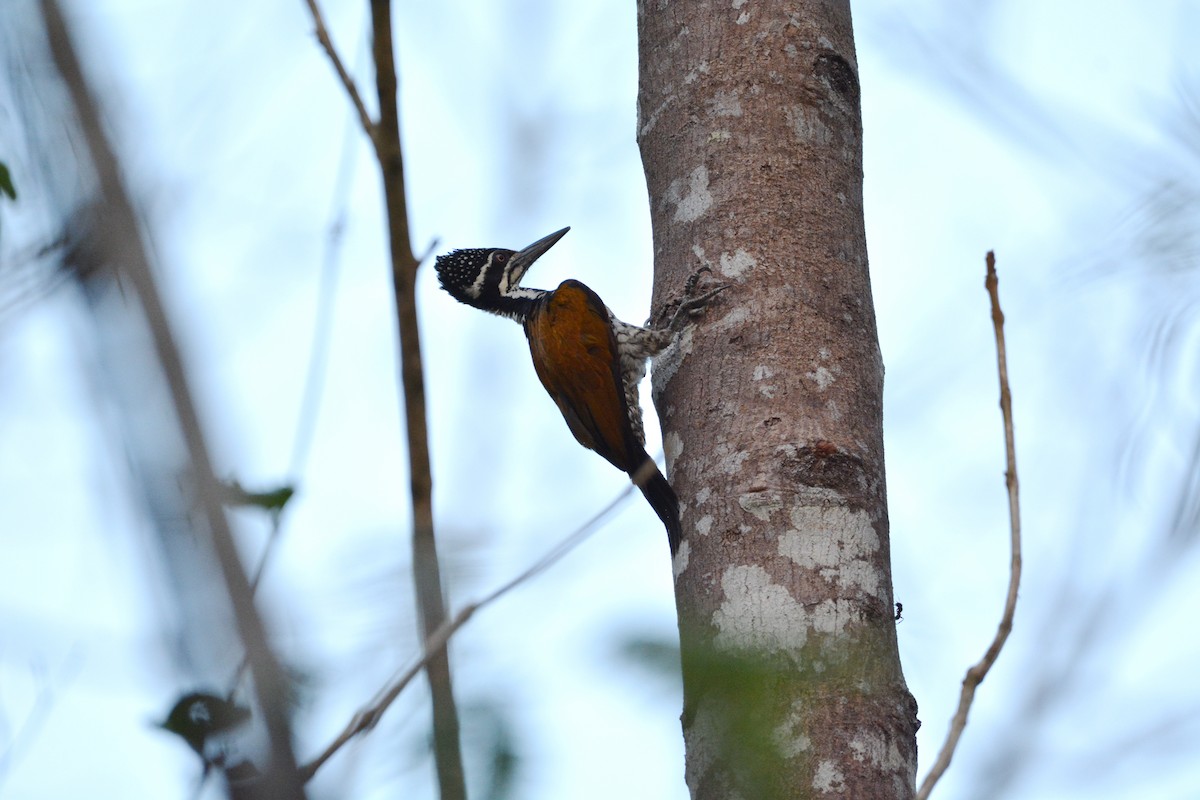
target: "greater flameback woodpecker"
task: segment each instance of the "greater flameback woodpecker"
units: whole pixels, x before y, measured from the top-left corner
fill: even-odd
[[[664,350],[674,338],[674,320],[668,328],[644,328],[618,320],[595,292],[577,280],[565,280],[554,291],[522,287],[519,283],[531,265],[569,231],[566,227],[518,251],[499,248],[460,249],[438,257],[435,266],[442,288],[460,302],[523,324],[536,373],[578,441],[630,476],[665,525],[672,554],[677,552],[681,535],[678,499],[670,484],[647,454],[637,384],[645,376],[647,360]],[[706,300],[713,292],[697,300]]]

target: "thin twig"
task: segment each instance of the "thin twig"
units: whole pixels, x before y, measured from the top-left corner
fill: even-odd
[[[1000,392],[1000,404],[1004,426],[1007,468],[1005,475],[1009,502],[1011,537],[1010,581],[1003,614],[993,641],[980,661],[968,670],[963,681],[958,708],[952,720],[946,741],[935,762],[916,795],[917,800],[926,800],[934,787],[949,766],[955,749],[965,727],[976,689],[994,664],[1011,631],[1017,600],[1022,565],[1019,496],[1011,396],[1007,371],[1006,350],[1003,328],[1004,316],[1000,305],[994,253],[989,251],[986,257],[987,272],[985,282],[991,304],[991,312],[996,342]]]
[[[320,755],[299,769],[306,782],[342,747],[358,734],[372,729],[387,709],[433,657],[443,652],[449,640],[476,612],[498,600],[509,592],[547,569],[577,547],[598,529],[601,522],[632,494],[634,487],[632,483],[605,507],[563,540],[527,569],[483,598],[464,607],[451,619],[444,622],[423,642],[423,655],[414,663],[396,675],[376,696],[370,705],[356,713],[346,727]]]
[[[316,0],[305,0],[313,19],[316,35],[319,43],[325,51],[354,106],[361,125],[374,145],[376,142],[376,124],[371,118],[354,81],[341,60],[333,43]]]
[[[289,470],[292,480],[299,483],[306,466],[317,423],[326,378],[333,335],[333,323],[349,197],[354,178],[355,155],[360,143],[351,125],[347,124],[343,149],[331,196],[332,202],[317,293],[317,304],[309,353],[309,361],[294,434]]]

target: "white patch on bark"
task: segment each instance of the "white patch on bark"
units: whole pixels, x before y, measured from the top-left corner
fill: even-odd
[[[874,597],[879,597],[883,579],[871,558],[880,548],[880,541],[867,512],[859,510],[853,511],[841,506],[818,506],[797,504],[791,510],[790,515],[793,528],[779,536],[778,551],[802,568],[816,570],[819,575],[846,592],[862,591]]]
[[[858,603],[848,599],[826,600],[819,603],[810,615],[812,629],[820,633],[841,635],[851,624],[861,622],[862,617]]]
[[[735,92],[718,91],[713,98],[712,103],[712,116],[721,117],[742,117],[743,111],[740,102]]]
[[[648,118],[639,126],[639,136],[646,136],[657,124],[659,119],[669,105],[676,101],[677,95],[673,93],[665,97],[661,102],[650,114]]]
[[[707,536],[711,531],[714,520],[713,515],[705,515],[697,522],[695,527],[698,534],[702,536]]]
[[[743,25],[750,20],[750,12],[742,12],[736,20],[736,24]]]
[[[712,492],[711,487],[704,487],[697,492],[695,496],[695,502],[697,506],[701,505],[707,502],[711,496]]]
[[[819,390],[823,391],[833,384],[835,380],[834,374],[827,368],[822,366],[811,372],[805,373],[805,377],[815,382]]]
[[[852,739],[849,745],[852,756],[859,762],[865,762],[895,773],[906,774],[909,767],[894,742],[889,742],[876,733],[864,732]]]
[[[736,10],[741,8],[748,0],[733,0],[732,4],[732,8]]]
[[[915,781],[915,765],[905,761],[896,745],[887,741],[877,734],[868,733],[856,736],[850,743],[850,752],[857,761],[870,763],[875,766],[877,771],[890,773],[895,796],[905,796],[910,794]]]
[[[743,249],[737,249],[734,254],[722,253],[719,260],[719,270],[723,276],[733,278],[740,278],[749,270],[756,266],[757,261]]]
[[[681,542],[678,550],[673,560],[673,573],[676,578],[685,571],[688,565],[690,554],[690,547],[689,543],[686,539]]]
[[[742,324],[746,322],[750,317],[750,311],[744,306],[738,306],[724,316],[713,324],[714,330],[724,331]]]
[[[668,468],[683,451],[684,447],[682,439],[677,432],[671,431],[666,434],[663,438],[663,443],[664,453]]]
[[[713,616],[713,622],[717,629],[714,645],[722,650],[794,653],[805,644],[808,628],[807,614],[785,587],[772,583],[770,575],[756,564],[727,567],[721,578],[724,600]]]
[[[818,763],[812,786],[814,790],[823,793],[840,793],[845,787],[844,776],[833,761],[823,760]]]
[[[726,130],[716,130],[709,133],[709,143],[729,141],[732,137],[732,134]]]
[[[709,190],[709,179],[707,167],[702,164],[693,170],[687,179],[685,188],[683,179],[677,179],[671,182],[665,194],[666,200],[676,206],[674,220],[680,222],[690,222],[700,218],[712,206],[713,198]]]
[[[686,775],[689,782],[706,773],[718,758],[723,749],[723,733],[727,728],[728,712],[718,704],[701,699],[696,708],[694,717],[686,735],[688,756],[687,760]]]
[[[755,492],[742,495],[738,501],[741,508],[763,522],[769,522],[771,515],[775,512],[783,509],[783,503],[778,494],[773,492]]]
[[[794,703],[785,721],[775,728],[772,738],[778,752],[786,758],[794,758],[809,749],[811,745],[811,740],[801,732],[803,721],[800,703]]]
[[[722,400],[718,405],[718,415],[727,419],[732,419],[740,415],[741,411],[741,407],[740,403],[734,400]]]
[[[726,443],[722,443],[715,448],[714,453],[717,459],[717,469],[727,475],[733,475],[740,471],[744,461],[748,458],[749,454],[739,450],[735,450]]]
[[[707,61],[701,61],[696,68],[691,70],[683,78],[685,84],[690,84],[694,82],[702,75],[708,75],[711,70]]]
[[[771,367],[764,365],[756,366],[752,375],[752,380],[757,383],[760,383],[771,378],[775,375],[775,371]],[[758,387],[759,392],[768,399],[772,399],[776,396],[777,389],[776,385],[764,383]]]

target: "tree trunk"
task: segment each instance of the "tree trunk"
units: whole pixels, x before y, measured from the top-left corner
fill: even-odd
[[[848,0],[731,0],[719,3],[640,0],[639,139],[651,198],[656,262],[655,309],[677,300],[688,277],[704,266],[729,287],[655,364],[654,385],[671,479],[683,509],[684,542],[674,564],[684,666],[686,778],[695,800],[825,797],[909,799],[915,791],[917,708],[903,681],[895,636],[882,437],[882,368],[869,283],[862,202],[862,137],[858,78]]]

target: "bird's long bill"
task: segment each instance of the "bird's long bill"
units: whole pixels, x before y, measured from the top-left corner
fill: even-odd
[[[510,272],[515,276],[514,286],[534,262],[545,253],[564,236],[570,230],[568,226],[536,241],[514,254],[510,261]]]

